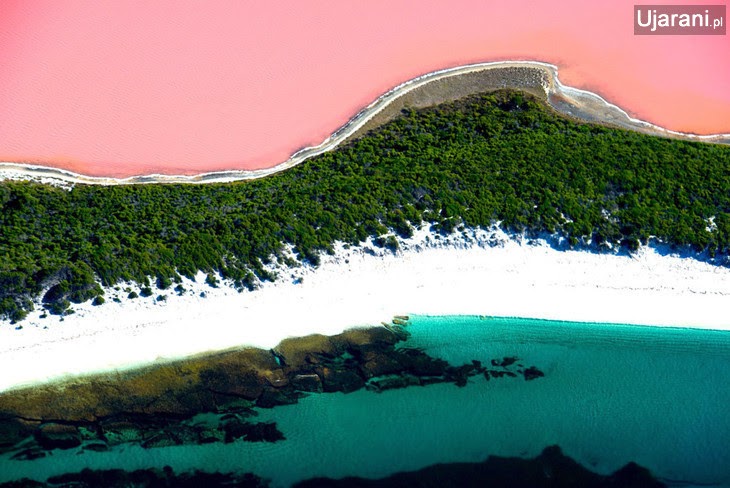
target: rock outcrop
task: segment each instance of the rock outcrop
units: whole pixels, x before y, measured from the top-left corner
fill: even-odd
[[[525,369],[512,356],[493,360],[489,369],[477,360],[456,367],[419,349],[407,347],[407,317],[398,317],[393,323],[380,327],[353,329],[334,336],[314,335],[284,340],[272,350],[249,348],[149,367],[143,370],[102,375],[67,382],[8,392],[0,395],[0,452],[14,451],[16,459],[35,459],[54,449],[104,450],[119,444],[135,443],[145,448],[216,442],[278,442],[286,437],[274,423],[258,423],[253,416],[254,408],[270,408],[295,403],[310,393],[351,392],[364,388],[374,392],[446,382],[462,387],[473,377],[481,375],[488,379],[523,375],[527,381],[543,375],[535,366]],[[209,413],[205,421],[195,420],[199,413]]]

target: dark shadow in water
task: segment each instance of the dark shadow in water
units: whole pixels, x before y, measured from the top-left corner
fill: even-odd
[[[491,456],[483,462],[438,464],[416,471],[399,473],[377,480],[350,477],[337,480],[325,478],[310,479],[296,484],[296,488],[341,488],[452,487],[523,487],[548,488],[573,487],[577,488],[596,487],[658,488],[666,485],[651,476],[650,472],[632,462],[608,476],[593,473],[562,453],[558,446],[547,447],[539,456],[532,459],[511,458]],[[160,470],[152,469],[127,472],[120,470],[95,471],[89,470],[50,478],[47,483],[25,480],[0,484],[0,488],[23,487],[34,488],[59,487],[108,488],[134,487],[145,488],[204,487],[208,488],[231,487],[264,488],[269,485],[266,481],[250,473],[244,475],[195,472],[176,475],[168,466]]]

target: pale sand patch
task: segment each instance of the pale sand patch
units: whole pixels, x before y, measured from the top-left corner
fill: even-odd
[[[57,317],[38,318],[38,311],[23,323],[20,331],[8,323],[0,324],[0,391],[72,374],[86,373],[146,364],[159,359],[175,358],[244,345],[271,348],[284,338],[315,333],[336,334],[347,328],[389,322],[396,314],[467,314],[692,327],[730,330],[730,269],[676,256],[662,256],[650,248],[641,249],[634,257],[554,250],[543,241],[519,242],[499,232],[477,231],[471,243],[462,238],[435,241],[424,229],[403,244],[403,250],[396,255],[367,245],[346,251],[340,244],[334,256],[325,256],[317,270],[307,267],[283,271],[279,281],[265,284],[259,291],[239,293],[225,286],[214,290],[204,284],[201,276],[196,284],[185,280],[189,292],[179,298],[171,291],[159,292],[149,298],[123,299],[121,304],[110,301],[114,295],[126,296],[126,293],[107,290],[107,303],[100,307],[76,306],[77,313],[60,322]],[[166,303],[155,303],[154,296],[161,292],[169,296]],[[207,298],[198,297],[205,290]]]

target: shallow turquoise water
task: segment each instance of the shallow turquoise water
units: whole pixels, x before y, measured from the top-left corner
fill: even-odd
[[[259,420],[274,420],[288,440],[272,444],[242,443],[153,449],[125,448],[106,453],[57,452],[49,458],[25,462],[0,460],[0,481],[25,476],[43,479],[49,475],[90,467],[99,469],[123,467],[129,469],[169,465],[177,471],[194,468],[227,471],[250,471],[274,481],[274,486],[285,486],[299,479],[323,475],[335,477],[350,475],[378,477],[439,462],[479,461],[491,454],[510,456],[536,456],[546,445],[559,444],[565,453],[597,472],[608,473],[633,460],[665,479],[730,486],[730,332],[499,318],[412,316],[406,347],[419,347],[454,364],[516,355],[525,366],[536,365],[546,376],[526,383],[523,378],[506,378],[488,381],[475,376],[465,388],[444,384],[375,393],[361,391],[349,394],[323,394],[309,396],[295,405],[260,411]]]

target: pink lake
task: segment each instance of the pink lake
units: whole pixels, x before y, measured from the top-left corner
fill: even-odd
[[[476,62],[506,60],[539,60],[557,65],[563,84],[594,91],[634,116],[672,130],[702,134],[730,133],[730,40],[729,36],[633,36],[633,1],[618,0],[549,2],[533,0],[367,1],[326,0],[287,2],[198,1],[174,0],[77,1],[3,0],[0,7],[0,161],[30,162],[97,176],[125,176],[154,173],[187,174],[229,169],[257,169],[278,165],[298,149],[320,143],[357,112],[391,87],[426,72]]]

